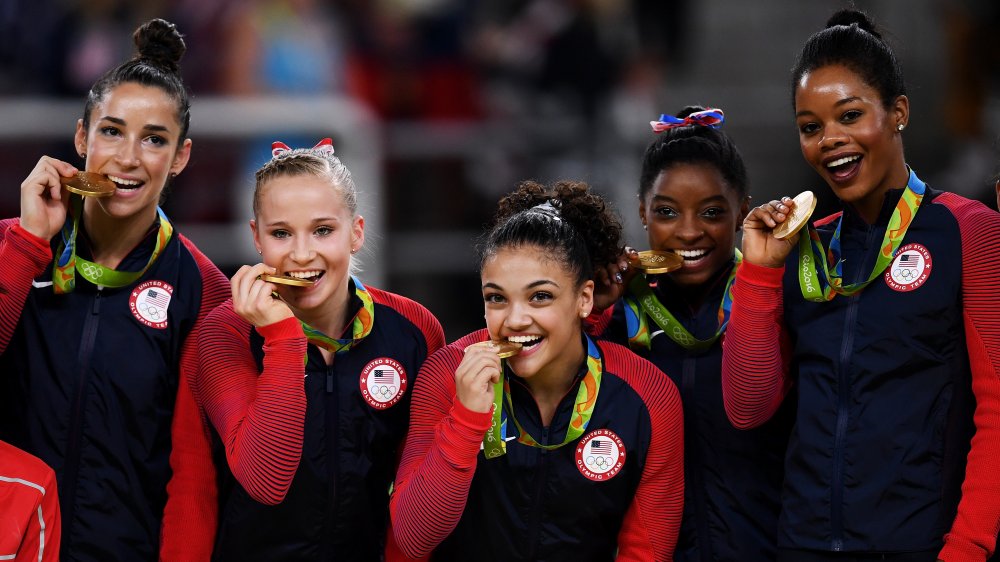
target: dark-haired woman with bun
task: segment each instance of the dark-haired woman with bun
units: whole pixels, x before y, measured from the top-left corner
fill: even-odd
[[[685,508],[674,561],[774,560],[784,454],[791,422],[791,401],[772,419],[754,430],[741,431],[729,424],[723,404],[721,374],[722,348],[732,300],[733,281],[741,255],[735,250],[736,236],[749,209],[748,180],[745,164],[734,142],[722,128],[724,112],[713,108],[687,107],[675,116],[664,116],[651,124],[658,137],[648,146],[643,157],[639,185],[639,213],[651,250],[673,253],[683,259],[683,266],[670,273],[646,276],[626,270],[627,293],[614,306],[604,337],[627,346],[665,372],[680,390],[685,419]]]
[[[82,170],[73,164],[43,155],[21,186],[21,215],[0,223],[0,437],[46,461],[56,471],[63,523],[61,561],[208,560],[215,526],[215,487],[207,431],[188,384],[196,369],[196,336],[202,318],[228,296],[228,281],[192,243],[178,233],[158,205],[167,183],[185,168],[191,152],[189,98],[180,77],[178,63],[186,46],[173,24],[153,19],[134,32],[138,55],[106,73],[91,89],[73,141],[89,175],[73,189],[102,197],[71,193],[62,183]]]
[[[550,187],[524,181],[515,192],[501,200],[494,224],[481,248],[481,280],[487,326],[438,351],[423,365],[415,387],[410,427],[390,506],[394,537],[402,553],[410,557],[430,556],[435,560],[484,560],[661,561],[672,560],[683,503],[683,418],[675,386],[651,364],[616,344],[592,340],[582,329],[593,305],[595,268],[614,261],[621,251],[621,227],[604,202],[581,183],[559,182]],[[520,347],[520,352],[502,361],[499,351]]]
[[[776,238],[772,229],[802,215],[789,197],[757,207],[744,220],[743,261],[737,275],[723,364],[725,406],[732,422],[740,428],[764,424],[790,393],[799,400],[787,456],[778,539],[778,560],[983,561],[994,551],[1000,516],[1000,318],[995,311],[1000,282],[995,265],[1000,249],[1000,216],[980,203],[927,187],[904,157],[903,139],[911,114],[897,58],[865,15],[848,9],[833,16],[826,27],[808,39],[793,70],[792,95],[802,154],[842,203],[843,210],[788,238]]]

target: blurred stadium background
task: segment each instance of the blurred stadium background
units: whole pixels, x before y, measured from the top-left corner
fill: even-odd
[[[195,143],[191,163],[171,188],[164,210],[227,274],[255,258],[248,228],[252,172],[268,155],[272,139],[306,147],[329,135],[358,182],[368,229],[362,279],[419,300],[439,316],[450,340],[483,325],[474,246],[499,197],[522,179],[584,179],[613,200],[622,214],[631,244],[644,246],[635,200],[640,155],[652,136],[647,121],[691,103],[724,108],[726,124],[746,158],[756,201],[811,188],[821,194],[821,207],[832,208],[832,196],[801,160],[792,116],[788,72],[802,42],[846,2],[809,0],[161,0],[0,0],[0,217],[18,215],[18,186],[41,154],[49,154],[78,164],[71,138],[87,89],[101,73],[130,55],[132,29],[151,16],[176,22],[189,44],[182,71],[194,97],[191,135]],[[995,140],[1000,132],[1000,42],[991,34],[1000,27],[1000,3],[995,0],[884,0],[853,3],[885,26],[905,68],[913,114],[905,138],[908,160],[934,186],[994,203],[991,179],[998,159]]]

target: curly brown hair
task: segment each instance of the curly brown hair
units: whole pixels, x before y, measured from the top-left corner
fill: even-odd
[[[621,223],[617,215],[602,197],[592,192],[586,183],[574,181],[558,181],[548,187],[531,180],[520,183],[516,190],[501,199],[492,226],[480,246],[480,267],[503,248],[530,245],[547,249],[552,257],[574,274],[578,284],[593,278],[594,270],[614,261],[623,248]]]

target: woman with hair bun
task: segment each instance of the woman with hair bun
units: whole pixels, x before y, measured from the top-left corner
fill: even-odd
[[[191,152],[189,99],[178,69],[186,45],[172,23],[152,19],[134,32],[138,55],[105,73],[91,88],[73,141],[84,168],[44,155],[20,186],[21,216],[0,223],[0,437],[44,460],[56,471],[62,516],[62,561],[207,560],[211,553],[215,519],[215,490],[208,435],[189,384],[196,368],[196,339],[202,318],[225,298],[229,288],[225,277],[189,240],[177,233],[158,205],[169,180],[184,170]]]
[[[655,364],[679,389],[685,414],[685,504],[675,561],[774,560],[784,458],[793,407],[790,402],[779,415],[751,431],[738,430],[729,423],[723,405],[721,373],[722,351],[732,298],[733,281],[741,256],[735,248],[736,236],[749,209],[748,180],[744,162],[734,142],[722,128],[724,113],[718,109],[691,106],[651,123],[657,138],[648,146],[643,157],[639,185],[639,213],[651,250],[676,254],[683,263],[677,270],[660,275],[635,275],[635,267],[626,272],[627,290],[613,308],[604,337],[626,346]]]
[[[980,203],[926,186],[904,159],[903,140],[911,115],[901,71],[893,52],[864,14],[849,9],[835,14],[804,46],[792,74],[792,96],[802,155],[842,203],[843,210],[785,238],[776,226],[802,222],[808,197],[786,198],[756,207],[744,221],[743,263],[738,272],[723,364],[725,407],[734,425],[753,428],[768,420],[789,393],[798,397],[798,408],[787,455],[778,540],[778,560],[983,561],[993,553],[1000,518],[1000,319],[995,310],[1000,284],[995,265],[1000,249],[1000,216]]]
[[[672,560],[683,503],[683,422],[679,397],[674,385],[651,364],[616,344],[592,340],[582,327],[593,306],[595,268],[614,261],[621,251],[621,226],[603,200],[581,183],[559,182],[549,187],[526,181],[500,201],[494,224],[482,244],[480,269],[487,327],[463,338],[432,355],[421,370],[414,392],[410,427],[390,507],[394,537],[402,553],[410,557],[432,556],[433,560]]]

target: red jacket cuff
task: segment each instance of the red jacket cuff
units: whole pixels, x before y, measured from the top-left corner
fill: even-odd
[[[768,267],[756,265],[745,261],[741,263],[737,273],[737,283],[741,282],[762,287],[777,288],[781,287],[785,270],[785,266],[777,267]]]

